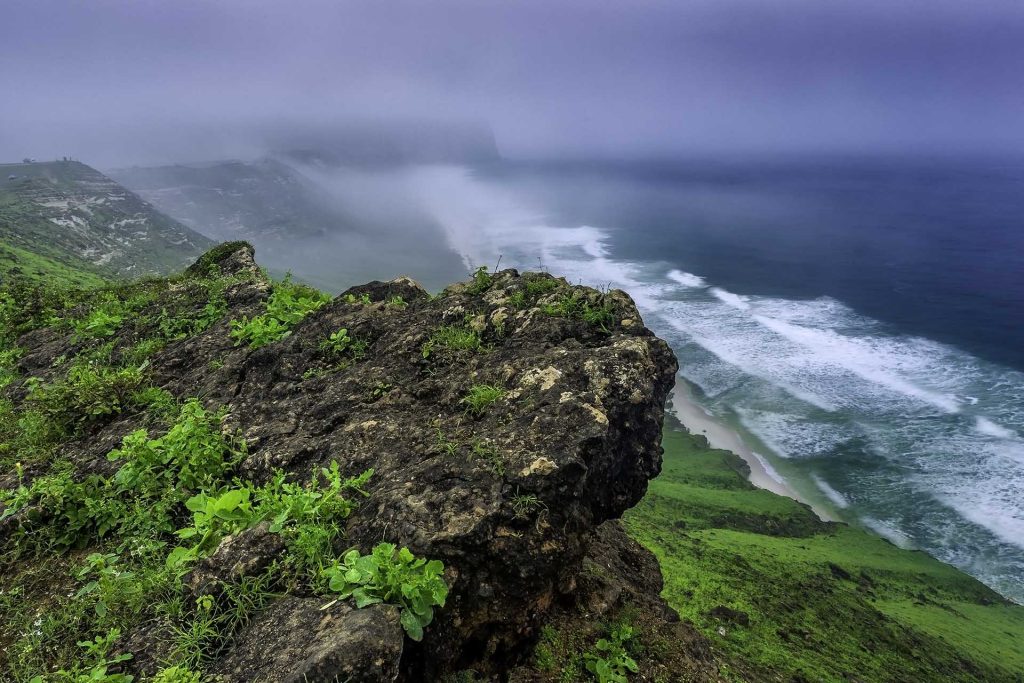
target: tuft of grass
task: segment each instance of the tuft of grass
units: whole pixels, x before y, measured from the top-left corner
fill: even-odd
[[[464,351],[477,352],[483,350],[483,343],[478,333],[470,328],[462,326],[442,326],[436,330],[424,344],[421,349],[423,358],[428,358],[437,351],[457,352]]]
[[[472,386],[467,394],[460,402],[466,406],[466,411],[475,416],[481,416],[491,405],[505,396],[506,392],[503,388],[496,385],[482,384],[477,384]]]
[[[496,476],[503,477],[506,471],[506,465],[504,459],[494,445],[487,441],[482,439],[477,439],[472,442],[471,447],[470,456],[472,460],[481,462]]]
[[[599,327],[603,332],[608,332],[608,326],[614,322],[614,309],[606,302],[596,305],[592,304],[584,296],[574,293],[564,295],[554,302],[546,305],[542,309],[545,314],[557,317],[572,319],[579,319],[593,326]]]
[[[459,449],[460,445],[457,441],[450,439],[444,434],[443,430],[439,427],[436,434],[436,444],[443,454],[450,456],[456,455]]]
[[[528,519],[534,512],[547,509],[545,504],[534,494],[523,494],[517,489],[515,494],[511,499],[509,504],[513,511],[514,516],[518,519]]]

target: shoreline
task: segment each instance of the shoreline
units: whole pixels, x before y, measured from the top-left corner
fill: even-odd
[[[676,384],[671,394],[668,409],[683,426],[692,433],[705,436],[710,446],[714,448],[729,451],[737,455],[747,463],[750,473],[747,478],[754,486],[795,500],[809,506],[818,517],[824,521],[837,521],[832,515],[815,503],[801,496],[756,453],[751,450],[736,431],[705,412],[703,408],[694,400],[689,386],[683,378],[677,378]]]

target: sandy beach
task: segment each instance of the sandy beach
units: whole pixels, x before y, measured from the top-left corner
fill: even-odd
[[[748,464],[750,471],[749,480],[757,487],[797,500],[810,506],[822,520],[834,521],[833,517],[820,507],[798,495],[760,456],[750,449],[737,432],[708,414],[694,401],[689,386],[683,381],[678,381],[672,393],[670,410],[691,433],[704,435],[712,447],[731,451],[739,456]]]

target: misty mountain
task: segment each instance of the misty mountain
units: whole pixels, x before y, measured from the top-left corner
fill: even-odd
[[[221,241],[248,240],[260,246],[271,247],[277,242],[323,236],[336,228],[342,219],[330,205],[330,198],[307,179],[290,167],[273,159],[266,158],[251,162],[235,161],[212,162],[203,164],[124,168],[111,171],[112,176],[158,208],[194,229]]]
[[[133,167],[110,171],[113,176],[167,214],[198,231],[222,241],[247,240],[265,254],[264,263],[277,271],[288,271],[321,288],[334,291],[384,275],[414,274],[427,287],[443,286],[451,274],[465,271],[461,259],[453,250],[435,214],[422,201],[423,188],[416,186],[418,169],[432,166],[400,163],[349,164],[341,161],[329,143],[322,151],[284,154],[283,158],[266,157],[253,161],[222,161],[143,168]]]
[[[21,259],[36,264],[36,255],[48,261],[98,273],[130,277],[171,272],[192,261],[213,243],[210,239],[161,213],[141,198],[93,168],[75,161],[0,165],[0,241],[10,255],[21,254]]]

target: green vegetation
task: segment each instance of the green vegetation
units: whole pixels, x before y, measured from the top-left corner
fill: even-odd
[[[347,354],[354,360],[359,360],[364,356],[368,347],[367,342],[349,336],[347,328],[341,328],[320,343],[320,349],[335,356],[340,356]]]
[[[152,628],[146,644],[166,665],[151,681],[198,683],[205,665],[228,646],[237,631],[273,598],[291,590],[327,592],[326,568],[336,564],[345,522],[373,471],[348,479],[333,462],[303,482],[289,481],[280,471],[259,485],[239,477],[238,465],[246,456],[246,443],[223,427],[224,410],[208,409],[196,398],[180,401],[165,390],[152,386],[147,375],[151,357],[173,341],[202,332],[225,318],[227,287],[254,275],[223,276],[216,259],[206,259],[180,277],[106,285],[85,291],[16,277],[0,286],[0,388],[17,384],[23,390],[0,398],[0,466],[15,476],[0,493],[0,519],[4,526],[0,563],[5,580],[0,596],[0,648],[4,680],[39,683],[74,681],[132,681],[122,668],[131,656],[118,654],[124,640]],[[222,538],[260,524],[283,541],[284,551],[261,573],[219,584],[216,594],[191,599],[182,582],[197,560],[215,552]],[[20,335],[46,325],[76,342],[35,377],[22,376],[17,362],[26,353],[15,344]],[[137,427],[102,459],[94,463],[61,446],[94,432],[118,415],[133,416]],[[277,285],[273,311],[279,321],[294,325],[296,312],[316,310],[326,297],[287,282]],[[425,560],[401,569],[412,578],[400,582],[410,633],[430,622],[422,599],[410,586],[418,581],[437,589],[424,575]],[[325,353],[348,357],[361,355],[367,347],[343,330],[326,340]]]
[[[599,639],[592,649],[585,654],[586,668],[596,678],[599,683],[626,683],[628,674],[638,672],[638,666],[635,660],[630,657],[625,646],[633,637],[633,628],[623,623],[613,628],[608,639]]]
[[[902,550],[882,539],[850,526],[821,523],[809,510],[794,501],[752,487],[738,471],[738,458],[728,452],[709,449],[702,438],[667,427],[664,433],[665,456],[662,474],[652,482],[645,499],[625,516],[629,531],[659,557],[665,579],[664,597],[686,619],[691,620],[716,646],[737,662],[735,680],[782,680],[847,681],[851,676],[861,680],[966,681],[1019,681],[1024,672],[1024,612],[970,577],[922,553]]]
[[[359,304],[365,306],[373,304],[368,293],[364,293],[357,297],[355,294],[350,293],[344,295],[344,302],[351,305]]]
[[[231,321],[231,335],[237,345],[247,344],[252,348],[258,348],[280,340],[290,335],[292,328],[300,322],[304,317],[320,308],[330,300],[329,296],[306,285],[293,283],[289,277],[282,281],[275,283],[273,290],[266,304],[266,312],[251,319],[246,318]]]
[[[478,333],[469,327],[459,326],[442,326],[436,330],[422,346],[422,358],[428,358],[433,354],[440,351],[450,353],[464,351],[475,352],[483,350],[483,343]]]
[[[449,589],[442,578],[444,567],[440,561],[417,558],[406,548],[397,551],[394,544],[380,543],[367,555],[360,555],[359,550],[349,550],[343,558],[324,570],[330,589],[337,592],[340,598],[353,598],[357,608],[383,602],[399,605],[401,623],[408,636],[415,641],[421,640],[424,628],[432,622],[435,606],[444,606]]]
[[[472,460],[482,462],[495,476],[500,477],[504,476],[506,469],[505,461],[496,447],[489,442],[483,439],[475,439],[471,445],[470,456]]]
[[[639,614],[634,606],[627,606],[610,621],[594,624],[587,630],[579,630],[572,622],[561,628],[550,625],[543,626],[533,652],[533,663],[537,670],[548,675],[543,680],[556,680],[562,683],[576,683],[580,681],[596,681],[600,683],[624,683],[638,678],[632,676],[640,670],[635,658],[644,655],[663,662],[670,667],[672,661],[662,659],[672,647],[661,635],[651,630],[646,631],[636,622]],[[654,681],[671,680],[689,680],[679,676],[680,672],[667,669],[675,675],[667,678],[655,677]]]
[[[546,509],[546,505],[535,494],[526,494],[520,493],[517,487],[516,493],[510,500],[510,507],[512,508],[514,515],[517,519],[527,519],[536,511]]]
[[[466,411],[475,416],[480,416],[494,403],[504,397],[506,393],[504,389],[495,385],[481,384],[477,384],[472,386],[467,394],[460,402],[466,406]]]
[[[598,327],[603,331],[608,332],[608,327],[614,320],[614,310],[609,303],[605,302],[595,305],[582,296],[576,293],[571,293],[563,296],[554,302],[543,306],[542,311],[548,315],[572,319],[580,319],[590,325]]]
[[[0,279],[6,280],[8,276],[61,283],[66,286],[89,287],[101,285],[109,276],[131,277],[146,273],[167,273],[181,268],[212,244],[207,239],[164,215],[92,168],[76,162],[31,163],[5,166],[4,173],[18,175],[17,180],[0,182]]]
[[[560,287],[563,283],[557,279],[545,274],[535,273],[528,273],[523,275],[525,286],[512,294],[509,299],[509,303],[513,308],[524,309],[535,304],[538,299],[548,293]]]
[[[66,287],[87,288],[100,287],[107,283],[107,276],[102,270],[85,261],[68,254],[50,252],[50,254],[39,253],[40,247],[32,244],[34,250],[17,247],[0,239],[0,280],[19,278],[35,282],[54,282]]]
[[[472,274],[472,281],[467,290],[468,294],[479,295],[491,288],[493,282],[493,275],[490,274],[487,266],[479,266]]]

